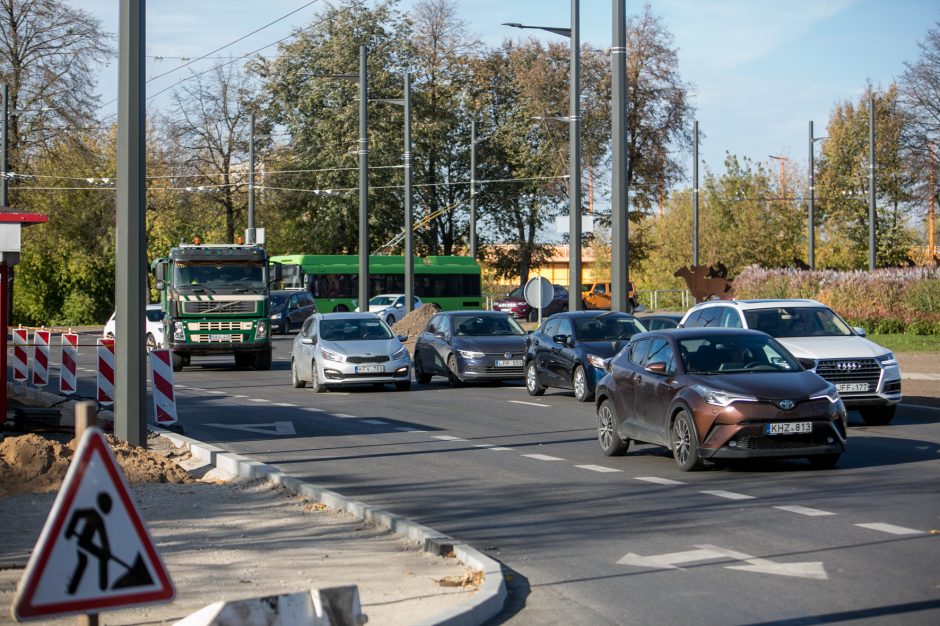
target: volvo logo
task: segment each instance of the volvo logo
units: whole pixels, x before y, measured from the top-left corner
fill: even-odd
[[[843,371],[852,371],[860,369],[861,365],[857,362],[851,361],[846,361],[842,362],[838,362],[836,365],[836,368]]]
[[[792,400],[786,399],[779,402],[778,405],[781,409],[787,411],[792,409],[795,407],[795,403]]]
[[[509,359],[512,357],[512,353],[510,352],[505,352],[503,356],[504,356],[505,359]]]

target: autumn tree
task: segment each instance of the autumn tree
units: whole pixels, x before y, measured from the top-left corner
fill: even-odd
[[[99,64],[108,60],[115,52],[108,44],[110,35],[102,30],[100,22],[85,11],[74,9],[57,0],[0,0],[0,82],[8,86],[8,151],[9,171],[28,174],[33,159],[41,148],[50,148],[65,135],[77,132],[94,123],[94,115],[99,99],[95,92],[94,72]]]

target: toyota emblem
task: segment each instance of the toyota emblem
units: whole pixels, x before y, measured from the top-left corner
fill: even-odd
[[[504,356],[505,359],[509,359],[512,357],[512,353],[510,352],[505,352],[503,356]]]
[[[789,411],[795,407],[795,403],[792,400],[786,399],[779,402],[779,407],[783,410]]]

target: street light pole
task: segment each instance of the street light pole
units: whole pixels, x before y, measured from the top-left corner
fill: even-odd
[[[692,210],[693,230],[693,267],[698,266],[699,262],[699,172],[698,168],[699,164],[699,127],[698,122],[696,119],[693,124],[693,206]]]
[[[359,125],[360,131],[358,152],[359,156],[359,284],[358,292],[359,304],[360,311],[367,312],[369,308],[369,270],[368,266],[369,258],[368,197],[368,125],[367,116],[368,106],[367,63],[367,49],[363,44],[360,48],[359,92]]]
[[[405,242],[405,308],[406,314],[412,312],[414,307],[414,242],[412,204],[412,149],[411,126],[411,82],[410,73],[406,72],[404,78],[404,147],[405,151],[403,156],[404,172],[404,201],[406,237]]]
[[[0,207],[8,207],[8,185],[7,181],[8,167],[8,130],[9,104],[9,86],[3,83],[2,88],[2,148],[0,148]]]
[[[785,173],[785,163],[788,159],[784,156],[774,155],[769,155],[769,158],[779,161],[780,165],[781,194],[782,204],[785,204],[786,200]]]
[[[476,224],[477,220],[476,203],[476,147],[477,143],[476,132],[476,121],[471,119],[470,174],[470,229],[469,236],[470,256],[474,261],[477,257],[477,239]]]
[[[875,196],[875,115],[874,108],[875,104],[873,91],[870,90],[869,99],[869,202],[869,260],[868,267],[869,271],[874,271],[876,263],[876,219]]]
[[[571,28],[565,28],[525,25],[518,23],[504,23],[504,25],[522,29],[538,29],[569,37],[571,41],[569,95],[569,216],[570,220],[569,233],[569,306],[572,311],[581,310],[581,197],[580,128],[580,92],[579,27],[579,0],[571,0]]]
[[[611,271],[612,290],[611,299],[611,311],[630,312],[628,295],[629,273],[629,234],[628,201],[626,181],[627,153],[625,137],[626,131],[626,19],[625,0],[612,0],[613,40],[611,50],[612,94],[611,108],[612,116],[612,163],[611,226],[612,230]]]
[[[255,115],[252,111],[250,115],[249,163],[249,182],[248,186],[249,190],[248,205],[248,223],[245,244],[254,244],[256,239],[255,220],[255,150]]]

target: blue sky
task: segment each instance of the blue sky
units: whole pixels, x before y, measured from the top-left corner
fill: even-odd
[[[704,136],[700,154],[709,170],[720,172],[726,152],[768,163],[770,154],[790,156],[794,167],[806,168],[808,121],[815,121],[817,135],[824,135],[827,120],[836,102],[858,99],[870,81],[877,87],[887,86],[904,72],[904,63],[918,58],[918,44],[940,19],[940,3],[934,0],[650,0],[650,5],[674,36],[683,80],[696,86],[692,102]],[[307,0],[187,0],[152,0],[147,3],[147,55],[164,57],[163,61],[148,58],[148,76],[158,75],[184,62],[169,57],[198,57],[306,4]],[[535,30],[520,31],[499,25],[504,21],[549,26],[569,26],[570,0],[457,0],[458,11],[469,27],[485,44],[496,45],[505,38],[535,37],[547,41],[560,37]],[[240,56],[277,40],[314,19],[326,2],[320,0],[282,21],[226,49],[220,54]],[[611,0],[581,0],[581,42],[605,49],[611,45]],[[70,0],[71,5],[96,15],[110,32],[117,33],[118,0]],[[189,69],[203,70],[220,61],[208,59],[148,84],[150,95],[186,76]],[[100,87],[103,103],[116,97],[116,62],[101,72]],[[628,14],[642,11],[641,2],[627,1]],[[401,7],[407,11],[417,0],[402,0]],[[156,107],[165,106],[166,100],[157,98]],[[114,105],[101,111],[113,113]]]

